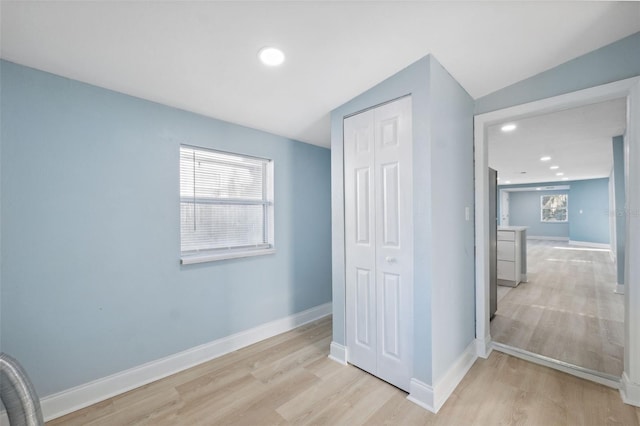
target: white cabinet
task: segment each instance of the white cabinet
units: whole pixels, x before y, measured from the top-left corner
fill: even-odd
[[[499,227],[497,234],[497,276],[499,285],[515,287],[521,282],[526,281],[526,227]]]

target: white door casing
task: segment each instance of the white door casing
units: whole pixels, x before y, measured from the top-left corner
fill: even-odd
[[[625,173],[628,173],[626,189],[627,201],[626,213],[627,217],[625,273],[625,340],[624,371],[620,385],[623,401],[640,407],[640,219],[640,180],[637,176],[640,172],[640,76],[626,79],[516,106],[476,115],[474,121],[475,195],[476,275],[476,344],[478,356],[487,358],[492,349],[489,322],[489,276],[488,187],[488,180],[485,176],[488,165],[487,127],[499,123],[576,107],[587,104],[622,98],[628,98],[627,138],[625,136]],[[563,371],[596,381],[597,377],[589,374],[581,376],[574,370],[568,368]]]
[[[411,98],[407,97],[344,119],[345,179],[345,228],[347,313],[347,342],[349,362],[407,391],[412,372],[413,339],[413,311],[412,307],[413,277],[412,145],[411,122]]]

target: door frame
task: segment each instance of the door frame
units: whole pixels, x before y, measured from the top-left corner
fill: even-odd
[[[625,402],[640,406],[640,219],[640,136],[640,77],[636,77],[511,107],[474,116],[475,202],[476,276],[476,351],[478,356],[487,358],[493,348],[490,332],[489,317],[489,275],[488,176],[486,172],[488,165],[488,127],[506,121],[510,121],[608,100],[623,98],[627,98],[627,129],[625,153],[629,166],[625,173],[628,184],[625,189],[627,197],[627,219],[626,234],[625,317],[625,349],[624,370],[620,386],[620,391]]]

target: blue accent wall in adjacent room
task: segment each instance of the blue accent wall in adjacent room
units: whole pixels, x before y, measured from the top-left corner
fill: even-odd
[[[541,221],[541,196],[546,195],[567,194],[569,190],[549,191],[536,191],[534,187],[532,191],[510,192],[509,213],[510,213],[509,224],[513,226],[527,226],[527,236],[532,237],[549,237],[569,239],[569,222],[564,222],[550,223]],[[572,197],[569,197],[569,203],[572,203]]]
[[[510,191],[510,226],[528,226],[527,236],[552,237],[562,237],[572,241],[605,244],[609,243],[609,178],[525,184],[502,186],[497,189],[531,188],[531,191]],[[542,223],[540,219],[540,195],[556,193],[565,193],[569,194],[568,206],[569,210],[568,223]],[[548,190],[536,190],[537,187],[567,185],[571,189],[554,191]]]
[[[331,301],[330,150],[172,108],[3,61],[1,65],[2,108],[1,207],[2,246],[1,333],[2,349],[16,357],[26,367],[41,397],[200,345]],[[180,266],[179,201],[179,147],[181,143],[273,159],[275,167],[275,233],[276,254],[185,266]]]

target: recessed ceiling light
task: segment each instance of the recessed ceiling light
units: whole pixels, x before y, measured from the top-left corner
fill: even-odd
[[[502,126],[501,129],[503,132],[510,132],[516,129],[517,128],[516,124],[512,123],[510,123]]]
[[[544,156],[540,158],[540,161],[547,161],[551,160],[551,157],[549,156]]]
[[[563,177],[562,180],[565,181],[570,179],[567,177]]]
[[[280,65],[284,62],[285,58],[284,54],[281,50],[274,47],[264,47],[259,51],[258,55],[263,64],[270,66],[276,66]]]
[[[565,174],[563,172],[560,172],[556,173],[556,176],[562,176]]]
[[[557,165],[554,165],[550,166],[550,168],[551,170],[555,170],[559,168],[559,166]]]
[[[510,184],[512,182],[508,180],[504,182],[507,184]]]
[[[538,191],[542,189],[541,187],[537,187],[536,190],[538,190]]]

